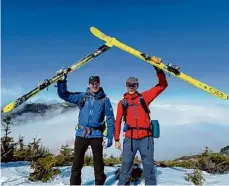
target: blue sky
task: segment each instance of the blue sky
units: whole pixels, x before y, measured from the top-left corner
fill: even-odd
[[[6,104],[34,88],[40,81],[52,77],[59,68],[69,66],[102,45],[102,41],[92,35],[89,30],[91,26],[95,26],[102,31],[139,50],[162,58],[166,63],[170,62],[179,65],[183,72],[223,91],[229,94],[229,62],[228,58],[229,48],[229,14],[228,9],[229,1],[184,1],[144,1],[144,3],[133,1],[79,1],[68,0],[12,1],[2,0],[2,59],[1,64],[2,74],[1,105]],[[174,156],[178,154],[200,152],[203,146],[208,145],[215,150],[228,144],[228,101],[221,100],[174,77],[167,76],[169,87],[151,106],[152,118],[159,120],[162,127],[160,140],[156,142],[157,150],[156,158],[167,154],[163,151],[169,147],[174,148],[174,153],[167,156]],[[114,101],[119,100],[125,91],[125,80],[130,76],[139,77],[140,85],[139,91],[143,91],[152,87],[157,83],[154,68],[149,64],[117,48],[113,48],[107,52],[68,76],[68,86],[71,91],[84,91],[87,86],[89,75],[99,75],[107,95]],[[25,135],[28,141],[36,135],[40,137],[48,147],[57,148],[67,140],[73,143],[74,137],[74,129],[78,115],[75,111],[66,115],[60,115],[57,109],[53,115],[49,114],[41,118],[32,117],[28,119],[25,125],[13,129],[13,135]],[[32,99],[37,101],[50,99],[59,100],[55,89],[52,85],[48,91],[43,91]],[[50,137],[50,133],[47,127],[55,128],[56,132],[52,134],[59,135],[58,142],[55,137]],[[199,137],[204,135],[205,142],[200,142]],[[115,116],[117,105],[113,103]],[[118,152],[113,146],[111,152]],[[37,133],[30,132],[37,128]],[[195,105],[200,102],[204,105]],[[212,128],[207,124],[213,124]]]
[[[225,1],[176,1],[147,1],[143,3],[135,1],[128,1],[124,3],[120,1],[72,1],[10,1],[2,0],[2,105],[34,88],[40,81],[52,77],[59,68],[69,66],[104,43],[92,35],[89,29],[93,25],[102,31],[139,50],[161,57],[166,63],[171,62],[180,66],[183,72],[204,82],[228,93],[229,67],[228,57],[229,47],[229,13],[227,8],[229,3]],[[125,91],[125,81],[128,76],[137,76],[140,81],[140,92],[150,88],[157,83],[155,72],[152,66],[116,48],[112,49],[68,76],[68,88],[73,91],[84,91],[90,75],[100,75],[103,86],[108,96],[115,100],[120,99]],[[183,100],[198,100],[217,103],[226,103],[174,77],[168,77],[169,87],[157,101],[170,100],[178,101]],[[53,86],[47,91],[43,91],[38,97],[50,97],[57,100],[56,90]]]

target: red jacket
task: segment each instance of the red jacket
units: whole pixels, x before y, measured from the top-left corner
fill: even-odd
[[[133,104],[133,103],[138,104],[136,107],[137,114],[137,119],[135,119],[134,111],[132,106],[129,106],[128,111],[127,109],[126,122],[132,127],[143,127],[145,128],[150,126],[150,122],[147,114],[139,103],[139,96],[138,98],[139,93],[137,91],[136,93],[132,95],[127,92],[126,92],[123,99],[119,101],[118,105],[117,110],[115,125],[115,136],[114,134],[115,141],[119,141],[120,137],[120,132],[123,114],[122,102],[124,98],[127,99],[128,103]],[[153,100],[160,94],[165,90],[168,85],[164,72],[156,74],[159,80],[159,83],[155,86],[148,90],[141,93],[146,103],[147,107],[148,107]],[[148,132],[145,130],[141,130],[133,129],[133,138],[136,139],[144,138],[144,137],[148,136]],[[130,138],[131,136],[131,130],[127,130],[129,131],[125,132],[125,136]]]

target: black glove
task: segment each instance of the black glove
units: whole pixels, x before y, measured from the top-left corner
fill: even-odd
[[[59,80],[61,81],[65,81],[67,78],[67,74],[69,70],[70,72],[70,69],[68,68],[63,68],[59,70],[56,72],[56,75],[63,75],[63,77]]]
[[[153,66],[155,69],[157,73],[162,73],[164,71],[159,68],[153,65]]]

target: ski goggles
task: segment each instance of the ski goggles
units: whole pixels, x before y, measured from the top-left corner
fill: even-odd
[[[128,87],[132,87],[133,88],[138,86],[138,83],[133,83],[127,82],[126,85]]]

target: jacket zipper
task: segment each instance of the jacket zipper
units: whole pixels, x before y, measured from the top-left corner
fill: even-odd
[[[91,107],[90,110],[89,115],[89,119],[90,121],[91,120],[93,112],[94,104],[94,97],[92,97]],[[88,125],[89,123],[89,122],[88,120]]]

